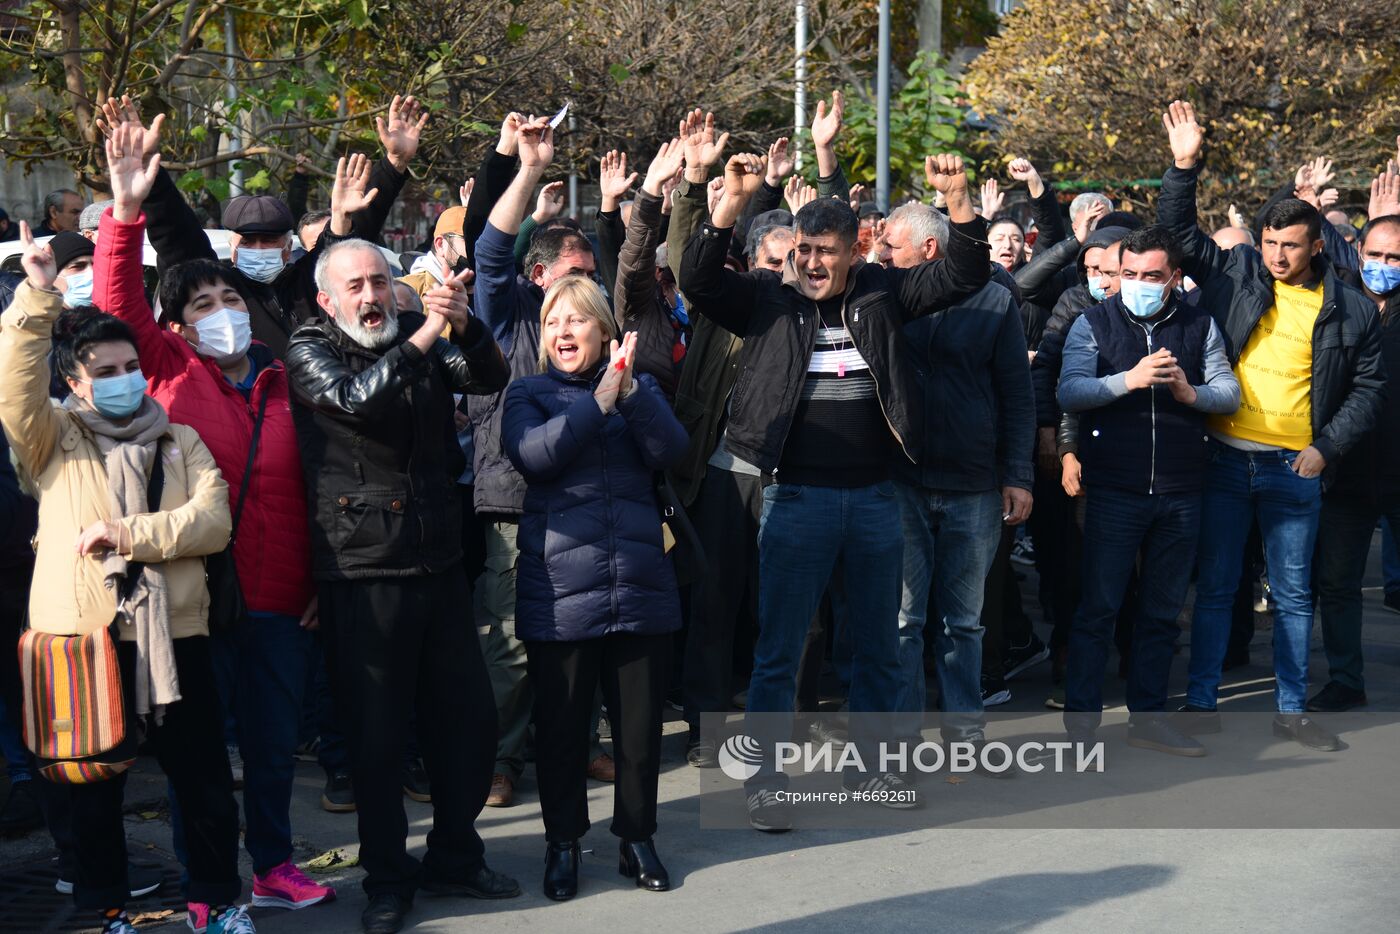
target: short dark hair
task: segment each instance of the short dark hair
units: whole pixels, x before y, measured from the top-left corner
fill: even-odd
[[[992,219],[987,225],[987,230],[990,234],[991,229],[998,225],[1007,224],[1017,227],[1021,232],[1024,238],[1026,231],[1026,227],[1017,218],[1010,214],[1003,213],[995,216]]]
[[[1364,246],[1366,239],[1373,230],[1383,227],[1392,227],[1400,228],[1400,215],[1394,214],[1379,216],[1368,220],[1359,233],[1357,242],[1360,246]]]
[[[93,345],[112,342],[124,342],[135,348],[136,344],[132,331],[124,322],[89,305],[62,311],[54,325],[52,334],[54,368],[60,376],[66,379],[80,379],[82,363]]]
[[[297,222],[296,229],[298,236],[306,227],[330,218],[331,212],[327,210],[316,210],[305,212]]]
[[[537,265],[550,266],[563,254],[576,251],[592,254],[592,247],[588,240],[576,228],[560,225],[541,230],[532,240],[523,264],[527,274]]]
[[[43,222],[46,226],[51,218],[51,212],[61,211],[66,197],[70,195],[81,198],[78,192],[65,188],[61,188],[48,193],[43,202]]]
[[[1262,219],[1262,228],[1279,230],[1300,224],[1306,224],[1309,241],[1315,241],[1321,238],[1322,216],[1318,210],[1306,202],[1296,198],[1285,198],[1270,206]]]
[[[184,324],[183,312],[193,293],[199,288],[206,285],[223,284],[237,288],[237,280],[228,266],[216,261],[207,259],[197,259],[177,264],[169,268],[161,275],[159,289],[160,321],[163,326],[172,323]]]
[[[1140,254],[1156,250],[1162,251],[1166,254],[1169,267],[1175,271],[1181,268],[1183,257],[1181,248],[1172,234],[1165,226],[1155,224],[1145,226],[1127,233],[1118,243],[1120,262],[1124,253],[1129,252]]]
[[[794,231],[807,237],[835,234],[844,244],[853,244],[858,240],[859,224],[856,214],[846,201],[833,198],[816,198],[800,209],[794,219]]]

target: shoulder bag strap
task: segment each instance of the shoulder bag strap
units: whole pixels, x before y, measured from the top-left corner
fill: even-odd
[[[232,524],[230,538],[230,547],[235,540],[248,489],[251,483],[256,453],[270,393],[266,388],[261,398],[257,415],[254,424],[248,457],[243,475],[242,482],[232,518]]]

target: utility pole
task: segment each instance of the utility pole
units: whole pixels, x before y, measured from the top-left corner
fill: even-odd
[[[890,0],[879,0],[879,36],[877,94],[878,121],[877,126],[877,166],[876,203],[882,213],[888,214],[890,190]]]
[[[799,173],[803,166],[802,151],[799,141],[801,131],[806,124],[806,86],[807,68],[806,55],[808,18],[806,0],[796,0],[795,45],[795,80],[793,149],[796,169]]]

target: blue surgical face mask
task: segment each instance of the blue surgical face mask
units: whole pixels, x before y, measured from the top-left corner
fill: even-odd
[[[90,380],[92,387],[92,405],[99,413],[109,418],[118,419],[129,417],[137,411],[146,392],[147,382],[140,369],[128,373]]]
[[[266,283],[275,280],[285,267],[282,248],[251,248],[241,246],[237,249],[235,263],[237,268],[247,276],[257,281]]]
[[[1130,313],[1136,318],[1150,318],[1162,310],[1170,293],[1170,287],[1164,283],[1153,283],[1132,279],[1122,279],[1120,283],[1119,296]]]
[[[1376,260],[1366,260],[1362,266],[1361,275],[1363,282],[1372,293],[1384,296],[1400,288],[1400,267],[1393,266]]]
[[[63,297],[64,307],[75,308],[92,304],[94,281],[93,269],[90,265],[88,268],[80,272],[65,275],[64,279],[66,287]]]
[[[1103,302],[1107,297],[1107,292],[1103,285],[1105,277],[1099,276],[1088,276],[1087,288],[1092,298],[1097,302]]]

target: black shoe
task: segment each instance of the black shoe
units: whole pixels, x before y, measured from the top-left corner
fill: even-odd
[[[1008,703],[1012,695],[1006,685],[1004,678],[993,678],[983,673],[981,680],[981,692],[984,708]]]
[[[1222,663],[1222,671],[1227,671],[1250,665],[1250,657],[1247,647],[1246,649],[1233,652],[1227,651]]]
[[[334,813],[343,813],[354,812],[356,808],[355,798],[350,776],[348,771],[338,771],[328,774],[321,801],[324,810]]]
[[[1334,751],[1341,748],[1341,743],[1337,736],[1324,728],[1311,718],[1299,713],[1281,713],[1276,715],[1273,721],[1273,732],[1275,736],[1292,739],[1307,747],[1325,751]]]
[[[622,876],[629,878],[635,878],[637,887],[657,892],[664,892],[670,889],[669,875],[656,854],[653,841],[649,839],[637,842],[621,841],[619,871]]]
[[[849,741],[849,734],[846,730],[826,720],[818,719],[811,722],[808,729],[808,737],[811,742],[818,745],[831,744],[834,753],[839,753]]]
[[[666,704],[672,709],[678,712],[684,712],[684,699],[682,690],[679,688],[673,688],[666,694]]]
[[[571,841],[552,841],[547,844],[546,860],[543,881],[543,891],[547,898],[557,901],[569,900],[577,894],[579,867],[581,860],[581,850],[578,840]]]
[[[775,833],[785,832],[792,829],[790,810],[785,802],[779,799],[774,791],[766,789],[759,789],[747,795],[746,802],[750,823],[753,828],[762,832]]]
[[[404,794],[414,801],[426,803],[432,802],[429,778],[420,759],[414,759],[404,765],[402,782]]]
[[[1207,750],[1201,743],[1177,729],[1164,715],[1130,720],[1128,731],[1127,744],[1134,747],[1148,749],[1174,755],[1188,757],[1199,757],[1207,755]]]
[[[43,816],[32,790],[31,782],[39,779],[26,780],[11,784],[9,796],[0,812],[0,833],[8,835],[26,833],[44,826]]]
[[[1364,690],[1358,690],[1330,680],[1306,705],[1306,710],[1314,712],[1340,712],[1367,705],[1368,701]]]
[[[163,883],[164,879],[159,864],[137,860],[128,855],[128,880],[131,899],[137,899],[157,891]]]
[[[1049,658],[1050,652],[1046,644],[1032,633],[1029,640],[1025,646],[1011,646],[1007,648],[1003,661],[1005,669],[1004,681],[1009,681],[1021,673]]]
[[[1393,612],[1400,613],[1400,591],[1391,591],[1386,593],[1383,602],[1385,607]]]
[[[1220,714],[1215,710],[1208,710],[1187,704],[1181,707],[1170,719],[1171,724],[1174,729],[1188,736],[1220,733],[1222,728]]]
[[[430,894],[469,897],[483,899],[500,899],[514,897],[521,894],[520,886],[515,880],[501,873],[492,870],[483,862],[477,869],[458,879],[435,879],[425,874],[420,888]]]
[[[857,800],[895,810],[906,810],[919,809],[921,805],[916,788],[894,772],[886,772],[866,779],[855,784],[847,784],[843,779],[843,788],[846,792],[862,795]]]
[[[716,742],[710,737],[697,737],[688,740],[686,755],[687,761],[690,766],[698,768],[714,768],[718,766],[717,755],[718,748]]]
[[[1008,765],[1004,770],[996,771],[986,767],[983,760],[983,750],[987,743],[985,739],[971,740],[975,750],[976,772],[989,777],[1001,779],[1011,779],[1016,777],[1017,769],[1014,759],[1014,754],[1008,754]]]
[[[396,894],[379,894],[371,897],[369,904],[360,917],[365,934],[394,934],[403,928],[404,916],[412,907],[412,900]]]

